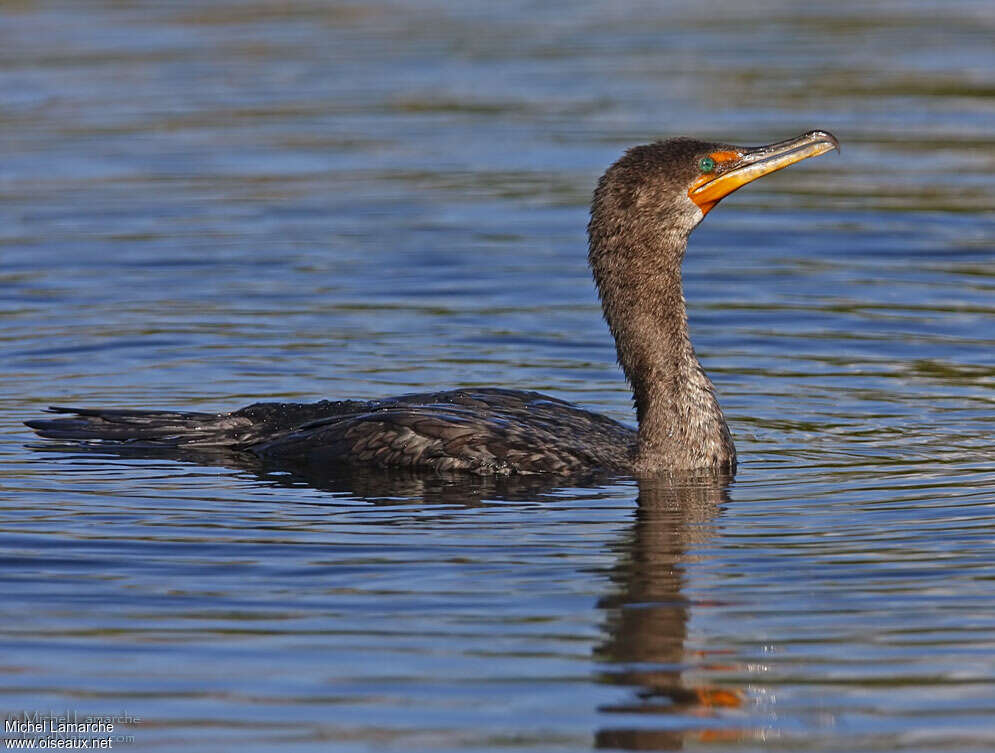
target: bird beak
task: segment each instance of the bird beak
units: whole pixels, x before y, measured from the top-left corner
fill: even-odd
[[[706,214],[725,196],[756,179],[807,158],[821,155],[833,149],[839,149],[838,139],[826,131],[812,131],[795,138],[759,147],[732,147],[709,154],[716,164],[714,172],[701,175],[690,188],[688,194],[692,201]]]

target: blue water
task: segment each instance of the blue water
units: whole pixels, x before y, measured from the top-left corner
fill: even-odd
[[[137,715],[114,749],[225,751],[717,749],[982,751],[995,749],[995,51],[995,12],[989,2],[653,3],[233,2],[76,2],[0,3],[0,579],[0,707],[8,719],[25,711]],[[23,424],[50,404],[228,410],[261,399],[365,398],[451,386],[492,385],[543,390],[628,422],[634,419],[584,261],[587,205],[596,177],[629,145],[680,134],[753,145],[814,129],[832,130],[844,149],[762,180],[724,201],[694,234],[684,267],[693,338],[729,419],[742,463],[733,483],[639,484],[625,477],[572,488],[370,475],[326,480],[162,460],[40,450]]]

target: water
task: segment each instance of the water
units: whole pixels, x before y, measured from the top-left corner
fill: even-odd
[[[445,750],[716,749],[981,751],[995,749],[995,446],[995,199],[995,15],[989,2],[778,3],[450,3],[103,2],[0,2],[0,313],[3,605],[0,626],[0,709],[140,716],[120,730],[135,750]],[[51,404],[227,409],[267,398],[371,397],[444,386],[491,385],[541,389],[630,422],[630,405],[585,267],[586,204],[595,178],[626,146],[677,133],[753,144],[784,138],[815,127],[835,132],[844,150],[769,177],[726,200],[694,235],[685,270],[693,336],[728,416],[743,463],[733,483],[638,484],[625,478],[565,489],[371,476],[325,481],[176,462],[33,450],[23,422]]]

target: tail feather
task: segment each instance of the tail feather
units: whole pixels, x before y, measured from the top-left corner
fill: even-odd
[[[43,437],[85,442],[94,441],[161,448],[187,446],[208,447],[232,447],[239,444],[251,423],[247,418],[232,415],[190,412],[87,409],[53,406],[48,411],[69,416],[46,420],[33,420],[25,423]]]

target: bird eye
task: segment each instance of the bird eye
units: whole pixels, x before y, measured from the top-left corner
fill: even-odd
[[[700,171],[703,173],[707,173],[711,172],[715,169],[716,163],[712,158],[708,157],[704,157],[698,163]]]

